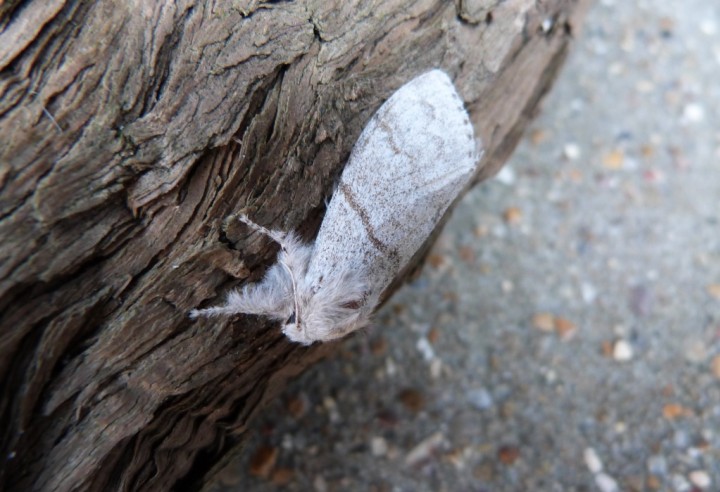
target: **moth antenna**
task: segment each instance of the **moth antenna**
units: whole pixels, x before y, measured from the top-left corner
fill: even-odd
[[[302,328],[300,310],[299,304],[297,284],[295,276],[293,271],[291,267],[284,261],[280,261],[280,262],[289,274],[291,281],[293,293],[293,298],[295,314],[297,328]],[[284,247],[282,248],[287,251]]]

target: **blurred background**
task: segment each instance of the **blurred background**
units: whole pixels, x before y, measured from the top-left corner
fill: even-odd
[[[233,463],[224,470],[213,490],[376,491],[720,491],[720,124],[720,4],[708,0],[598,1],[590,12],[564,70],[512,160],[497,177],[476,187],[459,205],[418,278],[395,295],[376,318],[375,326],[338,346],[338,354],[307,371],[258,419],[255,433]]]

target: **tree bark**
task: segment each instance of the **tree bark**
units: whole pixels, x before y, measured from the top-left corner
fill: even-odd
[[[486,150],[476,181],[492,176],[507,159],[557,73],[589,0],[394,0],[381,2],[343,1],[139,2],[46,0],[0,2],[0,457],[0,490],[166,490],[202,476],[231,443],[241,441],[254,413],[295,374],[334,347],[332,343],[305,347],[289,343],[274,324],[249,316],[191,323],[187,310],[216,302],[231,286],[260,279],[278,248],[232,219],[243,209],[261,225],[284,230],[298,229],[308,241],[316,234],[325,202],[361,129],[381,103],[404,82],[435,66],[452,75]]]

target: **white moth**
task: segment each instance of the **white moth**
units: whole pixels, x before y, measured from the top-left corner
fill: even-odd
[[[434,70],[417,77],[403,86],[387,100],[369,122],[355,145],[332,198],[314,244],[303,244],[296,234],[269,230],[255,224],[243,215],[240,220],[282,245],[276,264],[270,268],[261,282],[230,292],[223,306],[191,311],[191,317],[246,313],[266,316],[284,323],[282,330],[290,340],[304,344],[337,339],[367,324],[384,291],[427,239],[451,203],[473,175],[479,156],[473,129],[464,106],[447,74],[439,70]]]

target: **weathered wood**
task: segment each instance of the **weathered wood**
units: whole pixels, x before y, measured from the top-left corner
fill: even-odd
[[[332,1],[280,2],[143,2],[36,0],[0,3],[0,447],[0,490],[165,490],[190,473],[200,476],[231,440],[240,440],[254,413],[292,377],[333,346],[302,347],[288,343],[275,326],[253,317],[190,323],[187,310],[213,301],[231,285],[259,279],[277,249],[231,219],[244,209],[259,223],[281,229],[298,229],[309,239],[317,230],[327,198],[357,136],[370,116],[397,87],[428,68],[442,67],[453,76],[486,149],[478,181],[495,173],[511,152],[562,63],[574,30],[590,0]]]

